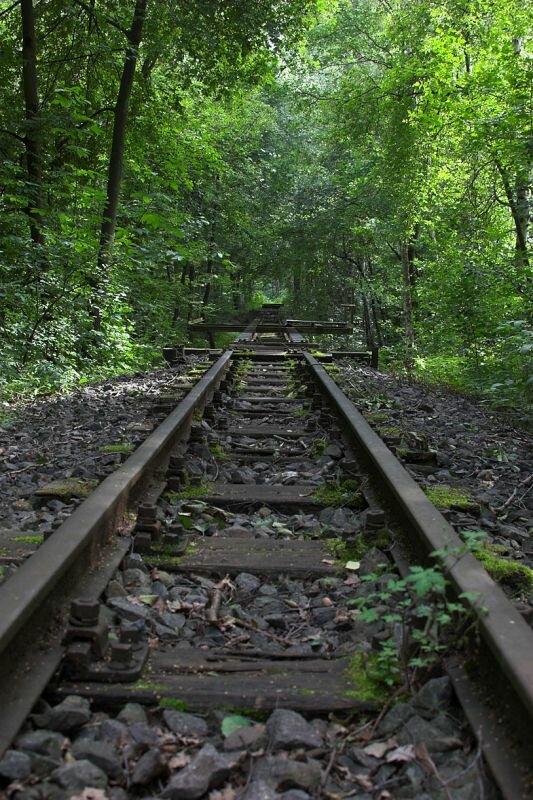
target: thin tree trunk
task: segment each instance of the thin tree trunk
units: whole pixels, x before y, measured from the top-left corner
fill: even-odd
[[[412,287],[413,289],[410,250],[410,243],[402,243],[401,248],[402,282],[403,311],[404,325],[405,349],[405,366],[408,376],[412,377],[414,366],[415,340],[413,314]]]
[[[529,193],[531,188],[527,178],[516,178],[516,194],[513,190],[510,177],[499,160],[495,160],[496,167],[500,175],[509,207],[513,219],[515,230],[515,243],[516,261],[518,265],[526,268],[529,266],[528,245],[529,215]]]
[[[101,227],[96,276],[92,283],[92,287],[96,292],[109,271],[109,259],[115,234],[123,168],[123,160],[129,105],[138,57],[138,49],[142,38],[148,0],[136,0],[132,24],[127,36],[128,43],[115,109],[111,148],[108,169],[107,192]],[[95,330],[101,327],[101,314],[98,302],[95,297],[91,311]]]
[[[25,105],[26,131],[24,138],[26,154],[28,185],[28,203],[26,209],[29,221],[30,234],[33,244],[40,246],[44,245],[43,222],[42,216],[40,211],[42,199],[42,185],[39,110],[35,26],[33,0],[21,0],[22,44],[22,85]]]

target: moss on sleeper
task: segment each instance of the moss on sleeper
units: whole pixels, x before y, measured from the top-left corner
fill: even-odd
[[[44,541],[44,537],[41,533],[37,535],[33,535],[21,536],[15,537],[15,542],[39,545]]]
[[[134,450],[134,446],[129,443],[118,443],[116,444],[111,444],[103,446],[99,448],[99,452],[107,454],[120,453],[129,453]]]
[[[203,482],[197,485],[188,485],[186,486],[178,492],[168,493],[165,497],[171,502],[186,499],[197,499],[209,495],[214,489],[214,482]]]
[[[377,655],[373,653],[361,652],[356,652],[351,658],[346,672],[346,676],[354,686],[353,690],[346,691],[344,695],[369,702],[373,702],[381,705],[386,701],[390,693],[390,688],[386,686],[383,682],[376,678],[372,674],[375,669]]]
[[[437,508],[444,509],[471,511],[479,511],[479,505],[465,488],[441,485],[430,487],[424,489],[427,497]]]
[[[177,711],[186,712],[189,708],[188,704],[184,701],[177,698],[169,697],[161,697],[158,704],[160,708],[164,709],[168,709]]]
[[[511,559],[503,558],[499,555],[500,549],[497,545],[482,545],[474,554],[482,564],[491,577],[498,583],[509,588],[515,595],[530,593],[533,589],[533,570],[525,565]]]

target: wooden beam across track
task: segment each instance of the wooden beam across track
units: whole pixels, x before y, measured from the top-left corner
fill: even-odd
[[[257,324],[255,331],[256,334],[268,333],[284,333],[293,332],[321,334],[328,333],[348,334],[353,332],[353,326],[344,323],[317,322],[293,324],[262,322]],[[227,332],[244,333],[250,331],[250,324],[223,322],[198,322],[189,324],[188,328],[191,332],[206,333]]]

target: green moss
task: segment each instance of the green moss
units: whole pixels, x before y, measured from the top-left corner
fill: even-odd
[[[347,561],[354,560],[356,561],[361,559],[369,549],[371,545],[364,542],[361,535],[354,541],[348,543],[339,538],[329,538],[325,540],[325,544],[329,552],[334,556],[341,566]]]
[[[479,506],[466,489],[444,485],[429,487],[424,490],[429,500],[438,508],[457,510],[479,510]]]
[[[308,416],[309,415],[309,411],[307,407],[302,407],[295,410],[293,416],[299,418],[304,418]]]
[[[502,558],[498,555],[499,546],[491,545],[484,545],[478,550],[474,554],[482,564],[492,578],[498,583],[509,588],[515,594],[530,593],[533,589],[533,570],[525,565],[510,559]]]
[[[366,419],[369,423],[377,425],[381,423],[387,423],[390,418],[388,414],[383,412],[368,412],[364,415]]]
[[[132,687],[133,690],[146,691],[151,691],[157,693],[165,690],[165,685],[147,681],[145,680],[139,679]]]
[[[351,657],[348,669],[346,671],[346,676],[355,688],[345,692],[346,697],[352,697],[369,702],[374,702],[378,704],[383,704],[391,691],[386,685],[373,675],[376,670],[376,663],[377,657],[375,653],[357,652]]]
[[[384,437],[393,438],[398,438],[402,436],[402,430],[397,427],[387,426],[389,427],[383,427],[379,426],[378,429],[380,436]]]
[[[120,443],[118,444],[114,444],[106,445],[98,449],[100,453],[128,453],[134,451],[134,446],[129,443]]]
[[[162,697],[159,701],[159,707],[165,709],[171,709],[176,711],[180,711],[184,712],[188,710],[188,704],[184,701],[177,698],[167,697]]]
[[[37,545],[41,544],[44,540],[44,535],[29,535],[27,536],[23,536],[15,537],[15,541],[21,543],[35,544]]]
[[[214,483],[210,482],[203,482],[198,485],[188,485],[186,486],[178,492],[168,494],[169,501],[187,499],[200,498],[208,495],[213,491]]]
[[[338,484],[325,484],[319,487],[312,493],[311,497],[320,505],[337,507],[344,506],[359,508],[362,506],[363,499],[357,488],[356,482],[352,480],[347,480]]]

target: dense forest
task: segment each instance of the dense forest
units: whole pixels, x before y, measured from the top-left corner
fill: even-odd
[[[6,398],[68,386],[115,373],[148,368],[158,363],[161,343],[188,341],[187,321],[208,314],[233,313],[268,299],[283,299],[292,314],[336,320],[354,314],[354,336],[343,339],[343,346],[380,346],[382,368],[476,392],[502,406],[523,406],[533,399],[533,273],[530,235],[533,173],[533,69],[532,6],[519,0],[122,0],[1,0],[0,5],[0,335],[1,345],[0,390]]]

